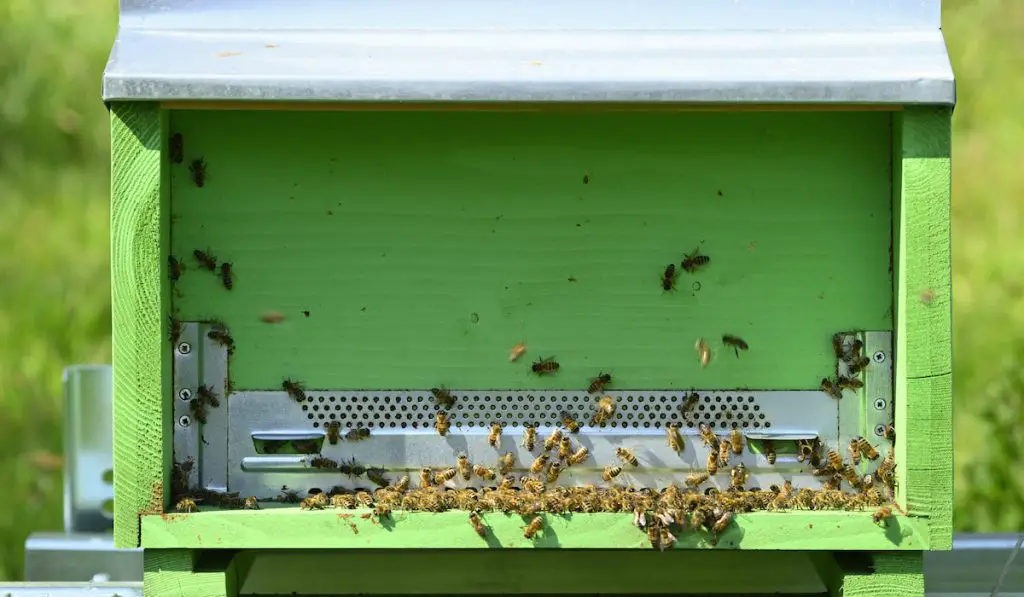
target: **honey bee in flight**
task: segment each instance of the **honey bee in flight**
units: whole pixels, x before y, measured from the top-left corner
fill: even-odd
[[[523,440],[521,445],[528,450],[532,452],[535,447],[537,438],[537,430],[535,425],[527,424],[523,427],[525,427]]]
[[[546,358],[541,358],[532,364],[531,367],[532,372],[540,376],[547,374],[554,374],[561,368],[558,362],[554,360],[554,357],[548,357]]]
[[[610,482],[622,472],[622,466],[608,466],[603,470],[602,477],[605,482]]]
[[[722,337],[722,341],[725,345],[733,348],[738,359],[738,353],[740,350],[747,351],[749,348],[748,344],[743,339],[733,335],[725,334]]]
[[[594,394],[603,392],[605,388],[612,380],[612,375],[602,372],[590,382],[588,389],[588,393]]]
[[[684,450],[685,444],[679,430],[679,423],[673,422],[668,424],[666,428],[669,447],[675,452],[680,453]]]
[[[488,444],[493,447],[497,447],[500,440],[501,435],[502,431],[502,425],[498,423],[493,423],[490,427],[490,431],[488,437]]]
[[[670,291],[674,289],[678,275],[674,264],[669,264],[665,269],[660,279],[660,284],[664,291]]]
[[[256,496],[250,496],[246,497],[243,503],[243,509],[252,510],[259,510],[260,508]]]
[[[685,255],[681,265],[682,269],[689,273],[693,273],[710,262],[710,257],[699,254],[699,246],[691,253]]]
[[[623,447],[616,448],[616,456],[625,463],[635,467],[639,465],[637,458],[634,451]]]
[[[541,531],[543,527],[543,518],[540,516],[535,516],[531,521],[524,529],[524,539],[533,540],[537,533]]]
[[[450,429],[451,423],[447,414],[443,409],[436,414],[435,429],[439,435],[443,437],[447,435]]]
[[[282,384],[283,389],[287,392],[290,397],[298,402],[306,401],[306,396],[300,383],[289,379],[285,379]]]
[[[707,343],[703,338],[699,338],[695,344],[695,349],[698,355],[700,365],[703,368],[709,364],[711,356],[710,349]]]
[[[580,430],[580,425],[572,416],[568,411],[561,411],[560,416],[562,424],[570,433],[578,433]]]
[[[455,403],[455,397],[448,390],[443,387],[435,387],[430,390],[435,402],[440,409],[451,409]]]

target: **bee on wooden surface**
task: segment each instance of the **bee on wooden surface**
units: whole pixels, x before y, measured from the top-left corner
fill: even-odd
[[[707,343],[703,338],[699,338],[695,344],[695,349],[698,355],[699,362],[702,368],[706,367],[709,364],[711,356],[710,349]]]
[[[472,466],[466,453],[463,452],[458,454],[456,464],[456,466],[460,475],[464,481],[470,481],[472,470]]]
[[[558,455],[560,459],[566,459],[571,455],[572,451],[571,439],[567,436],[563,436],[559,444]]]
[[[341,424],[337,421],[330,421],[325,425],[327,438],[328,442],[332,445],[336,445],[340,439],[340,430]]]
[[[728,466],[729,462],[731,443],[729,440],[723,439],[719,441],[718,457],[720,466]]]
[[[562,465],[558,461],[550,462],[546,475],[546,479],[547,483],[553,483],[557,482],[559,476],[562,469]]]
[[[580,430],[580,425],[572,416],[568,411],[561,411],[559,415],[563,426],[571,433],[578,433]]]
[[[567,464],[570,466],[574,466],[579,464],[585,461],[589,456],[589,449],[583,446],[581,446],[577,451],[570,455],[567,459]]]
[[[420,487],[430,487],[432,484],[432,479],[433,475],[431,469],[428,467],[422,467],[419,474]]]
[[[434,427],[438,434],[443,437],[447,435],[450,429],[451,425],[450,419],[445,411],[442,410],[437,413]]]
[[[731,486],[738,489],[741,489],[749,477],[749,473],[746,468],[742,463],[738,463],[730,472],[731,482]]]
[[[698,247],[691,253],[685,255],[681,265],[682,269],[689,273],[693,273],[710,262],[710,257],[705,255],[701,255]]]
[[[870,358],[866,357],[860,357],[850,362],[849,370],[851,375],[856,375],[865,370],[866,368],[871,362]]]
[[[504,475],[511,471],[515,463],[515,455],[511,452],[507,452],[498,459],[498,468],[499,474]]]
[[[834,399],[840,399],[843,397],[842,390],[839,385],[828,378],[822,378],[820,386],[822,391],[824,392]]]
[[[195,501],[190,498],[184,498],[177,502],[175,509],[176,511],[184,513],[193,513],[199,511]]]
[[[192,398],[189,402],[189,409],[194,419],[200,423],[204,424],[207,422],[206,407],[203,401],[198,398]]]
[[[670,291],[674,289],[678,275],[674,264],[669,264],[662,273],[660,280],[660,284],[664,291]]]
[[[261,314],[260,319],[263,323],[272,324],[280,323],[285,320],[285,316],[283,313],[276,311],[269,311]]]
[[[712,428],[707,424],[702,422],[697,426],[705,447],[710,447],[714,450],[718,450],[719,446],[719,440]]]
[[[592,379],[588,387],[588,392],[594,394],[603,392],[605,388],[612,380],[612,375],[602,372],[598,376]]]
[[[546,358],[541,358],[532,364],[531,367],[532,372],[540,376],[547,374],[554,374],[561,368],[558,362],[554,360],[554,357],[548,357]]]
[[[227,329],[221,326],[217,326],[210,329],[207,333],[207,337],[215,342],[219,345],[226,348],[229,355],[234,352],[234,341]]]
[[[302,402],[306,400],[306,395],[300,383],[289,379],[287,379],[282,382],[282,387],[292,399],[298,402]]]
[[[518,343],[511,349],[509,357],[509,362],[514,362],[520,358],[526,351],[526,347],[524,343]]]
[[[489,481],[496,479],[497,474],[495,470],[486,467],[478,464],[473,467],[473,472],[479,477],[484,480]]]
[[[549,437],[545,439],[543,446],[545,452],[550,451],[560,442],[562,437],[562,432],[558,427],[553,428]]]
[[[879,455],[877,451],[867,440],[862,437],[857,437],[855,440],[860,453],[865,457],[873,461],[878,459]]]
[[[835,385],[840,389],[858,390],[864,386],[863,382],[857,378],[851,378],[842,376],[838,376]]]
[[[309,463],[312,468],[323,470],[337,470],[339,466],[337,462],[331,459],[320,456],[311,459]]]
[[[225,262],[220,265],[220,275],[222,283],[227,290],[232,290],[233,286],[232,269],[232,264],[228,262]]]
[[[184,157],[184,143],[182,133],[174,133],[169,140],[169,157],[172,163],[177,164],[183,163]]]
[[[207,251],[197,249],[192,252],[195,258],[201,267],[212,272],[217,270],[217,258]]]
[[[189,168],[194,184],[199,188],[204,187],[207,176],[207,166],[204,160],[200,157],[191,162]]]
[[[549,456],[545,453],[543,453],[536,458],[535,458],[531,465],[529,470],[531,474],[536,474],[542,471],[549,461]]]
[[[740,350],[746,351],[750,348],[743,339],[733,335],[725,334],[722,337],[722,341],[725,345],[733,348],[737,358]]]
[[[591,426],[601,426],[614,415],[616,406],[614,397],[607,395],[605,395],[598,401],[597,410],[591,420]]]
[[[341,493],[332,495],[329,501],[331,507],[338,508],[345,508],[350,509],[355,507],[355,503],[354,496],[347,494],[339,494]]]
[[[219,407],[220,403],[217,395],[209,385],[200,385],[197,390],[198,398],[205,404],[215,408]]]
[[[378,519],[385,518],[391,517],[392,507],[389,503],[385,502],[375,502],[373,509],[373,513]]]
[[[304,498],[300,504],[300,509],[305,510],[321,510],[326,508],[328,501],[326,494],[322,493],[317,493],[317,494]]]
[[[502,425],[498,423],[493,423],[490,427],[490,431],[488,437],[488,444],[493,447],[497,447],[499,443],[502,432]]]
[[[366,475],[368,479],[379,487],[387,487],[391,482],[385,477],[386,470],[382,468],[376,468],[372,467],[366,469]]]
[[[169,316],[169,339],[172,345],[177,345],[181,335],[182,327],[181,321],[177,320],[173,316]]]
[[[851,460],[854,465],[859,465],[861,458],[861,453],[859,445],[856,437],[850,440],[848,447],[848,453]]]
[[[777,459],[777,455],[774,443],[772,440],[765,439],[762,444],[764,453],[769,464],[774,465]]]
[[[433,484],[440,485],[455,478],[459,471],[454,467],[449,467],[433,474]]]
[[[843,341],[843,334],[834,334],[832,338],[832,343],[834,354],[837,359],[843,359],[846,353]]]
[[[172,255],[168,255],[168,273],[170,281],[177,281],[180,277],[185,268],[184,264],[182,262],[178,261],[176,257]]]
[[[454,407],[455,399],[451,392],[442,386],[433,388],[430,391],[437,406],[442,409],[450,409]]]
[[[885,506],[880,508],[872,515],[872,519],[875,524],[884,523],[887,527],[888,523],[888,519],[892,517],[893,513],[892,507]]]
[[[487,538],[487,528],[484,524],[480,515],[476,510],[469,513],[469,522],[477,534],[482,538]]]
[[[364,440],[369,438],[372,432],[367,428],[363,427],[359,427],[348,431],[347,431],[344,437],[346,441],[355,442]]]
[[[535,447],[537,439],[537,430],[535,425],[527,424],[524,427],[524,437],[521,446],[532,452]]]
[[[633,450],[622,447],[618,447],[615,452],[617,457],[625,463],[635,467],[639,466],[637,458]]]
[[[605,482],[610,482],[622,472],[622,466],[608,466],[603,470],[602,477]]]
[[[244,499],[242,508],[248,510],[259,510],[260,508],[256,496],[249,496]]]
[[[720,516],[719,516],[713,525],[711,531],[716,534],[720,534],[724,532],[734,519],[734,513],[730,511],[726,511]]]
[[[686,485],[692,488],[696,488],[705,482],[710,478],[710,474],[707,472],[701,472],[699,473],[695,473],[688,475],[685,481]]]
[[[700,397],[697,392],[692,392],[685,398],[684,403],[680,406],[680,410],[684,418],[686,418],[697,407]]]
[[[679,431],[679,423],[673,422],[668,424],[666,428],[668,444],[673,451],[680,453],[684,450],[685,446],[682,436]]]
[[[730,437],[730,442],[733,453],[737,455],[741,455],[744,447],[744,441],[742,433],[739,429],[734,428],[731,432]]]
[[[543,518],[540,516],[535,516],[524,529],[524,539],[533,540],[537,533],[541,531],[543,527]]]
[[[718,463],[719,461],[718,454],[715,450],[711,450],[708,455],[706,463],[706,470],[709,475],[713,475],[717,473],[719,467]]]

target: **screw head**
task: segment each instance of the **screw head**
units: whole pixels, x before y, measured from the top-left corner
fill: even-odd
[[[880,363],[885,361],[886,357],[885,353],[881,351],[878,351],[874,353],[873,357],[873,361],[876,363]]]
[[[182,388],[178,393],[178,397],[182,400],[186,401],[190,400],[192,396],[192,391],[188,388]]]
[[[178,420],[179,426],[186,428],[191,425],[191,418],[186,415],[182,415]]]
[[[179,353],[185,355],[189,354],[191,351],[191,347],[189,343],[181,342],[177,348]]]
[[[875,435],[879,437],[884,437],[885,433],[885,426],[880,424],[875,426],[874,431]]]
[[[887,404],[885,400],[880,398],[874,401],[874,408],[877,410],[884,410]]]

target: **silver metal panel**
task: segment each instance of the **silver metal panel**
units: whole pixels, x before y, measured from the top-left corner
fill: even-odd
[[[195,397],[200,381],[200,373],[202,356],[199,350],[201,343],[199,339],[199,323],[182,323],[178,341],[173,350],[173,394],[174,406],[173,441],[174,459],[178,462],[190,461],[194,464],[188,471],[187,479],[189,487],[197,485],[199,477],[199,470],[195,464],[199,459],[199,422],[195,421],[189,406],[190,401]]]
[[[816,103],[953,104],[953,76],[939,25],[939,0],[737,0],[726,3],[709,0],[560,2],[443,0],[429,3],[401,0],[368,3],[328,0],[300,0],[284,4],[277,2],[127,0],[122,3],[120,27],[103,79],[104,100],[473,101],[559,102]]]
[[[143,549],[117,549],[114,545],[113,536],[108,533],[32,533],[25,542],[24,578],[29,581],[67,582],[90,581],[115,582],[141,581],[143,568]]]
[[[200,383],[210,388],[219,399],[220,407],[207,409],[207,422],[201,426],[200,463],[200,482],[202,487],[216,491],[227,491],[227,474],[228,468],[227,459],[229,403],[227,390],[228,360],[227,349],[206,335],[213,327],[208,324],[200,324],[200,338],[202,342],[202,367],[200,377]]]
[[[76,365],[64,368],[63,381],[65,414],[64,431],[64,526],[66,531],[99,532],[113,529],[112,510],[109,506],[114,496],[112,481],[113,466],[112,371],[111,365]]]
[[[93,582],[34,582],[30,583],[10,583],[0,584],[0,593],[7,597],[143,597],[143,582],[131,583]]]
[[[893,383],[892,332],[861,332],[844,335],[844,345],[849,347],[856,338],[863,343],[862,354],[872,361],[859,377],[865,386],[857,391],[847,389],[843,391],[844,397],[839,404],[839,444],[843,454],[852,438],[861,437],[867,439],[883,457],[889,451],[891,444],[885,437],[885,427],[893,421],[893,404],[894,388]],[[839,359],[837,365],[837,375],[850,376],[849,364]],[[861,472],[866,473],[876,468],[877,462],[873,463],[863,459],[860,465]]]

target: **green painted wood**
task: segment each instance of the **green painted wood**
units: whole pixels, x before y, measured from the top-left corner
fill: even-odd
[[[657,594],[732,593],[748,595],[764,592],[806,594],[825,590],[805,552],[697,552],[678,550],[658,554],[636,551],[560,551],[540,553],[525,551],[464,551],[435,550],[349,551],[345,552],[293,550],[286,552],[255,552],[254,563],[242,586],[242,594],[282,595],[289,594],[468,594],[473,595],[500,594]],[[368,571],[363,574],[347,574],[339,581],[338,569]],[[728,570],[743,570],[743,574],[722,573]]]
[[[873,553],[873,569],[854,572],[847,570],[843,578],[842,593],[843,597],[924,597],[925,591],[923,553],[919,552]]]
[[[143,580],[144,594],[148,597],[236,597],[241,582],[232,564],[233,553],[211,554],[180,549],[165,550],[153,549],[145,549],[144,554],[144,571]]]
[[[173,111],[172,131],[184,134],[186,161],[203,156],[209,168],[204,187],[194,186],[186,166],[172,167],[173,251],[191,264],[177,286],[176,306],[182,319],[223,319],[238,344],[229,370],[236,389],[275,389],[288,376],[315,388],[555,388],[580,387],[600,370],[613,371],[618,388],[720,388],[813,389],[831,366],[830,335],[842,329],[892,329],[888,276],[890,225],[890,114],[882,112],[662,113],[345,112]],[[682,275],[673,294],[659,289],[661,270],[698,246],[713,260],[703,273]],[[195,248],[209,249],[236,269],[234,290],[226,291],[214,274],[199,272],[189,257]],[[563,364],[560,375],[541,379],[528,373],[529,360],[553,355]],[[752,348],[737,359],[717,342],[724,332],[743,336]],[[710,339],[716,352],[709,368],[701,370],[693,346],[698,336]],[[522,340],[529,346],[526,359],[508,363],[509,348]],[[289,319],[275,326],[260,322],[260,313],[282,311]]]
[[[139,543],[139,518],[141,514],[162,512],[165,505],[171,459],[170,402],[161,398],[169,394],[171,378],[169,345],[166,339],[170,302],[165,270],[168,229],[168,196],[161,172],[162,152],[165,137],[166,117],[155,104],[115,103],[111,105],[112,166],[111,193],[112,330],[114,390],[113,402],[114,434],[115,544],[119,547],[136,547]]]
[[[254,511],[208,511],[192,514],[169,514],[143,517],[143,548],[233,549],[434,548],[484,549],[488,548],[651,549],[646,534],[632,525],[632,514],[601,514],[545,515],[545,532],[532,542],[522,536],[523,518],[494,512],[483,516],[492,533],[487,540],[481,539],[469,524],[466,512],[424,513],[395,512],[391,521],[378,521],[365,510],[305,512],[290,507]],[[717,545],[712,545],[707,534],[682,533],[676,546],[680,549],[804,550],[919,550],[928,548],[928,528],[923,520],[911,517],[894,516],[886,527],[872,523],[872,512],[803,512],[739,514],[736,524],[720,536]]]
[[[900,158],[898,208],[898,278],[896,292],[897,316],[895,383],[897,436],[896,457],[901,499],[909,511],[929,518],[931,549],[952,549],[953,466],[952,458],[951,311],[950,202],[950,112],[948,108],[910,107],[895,119]]]

